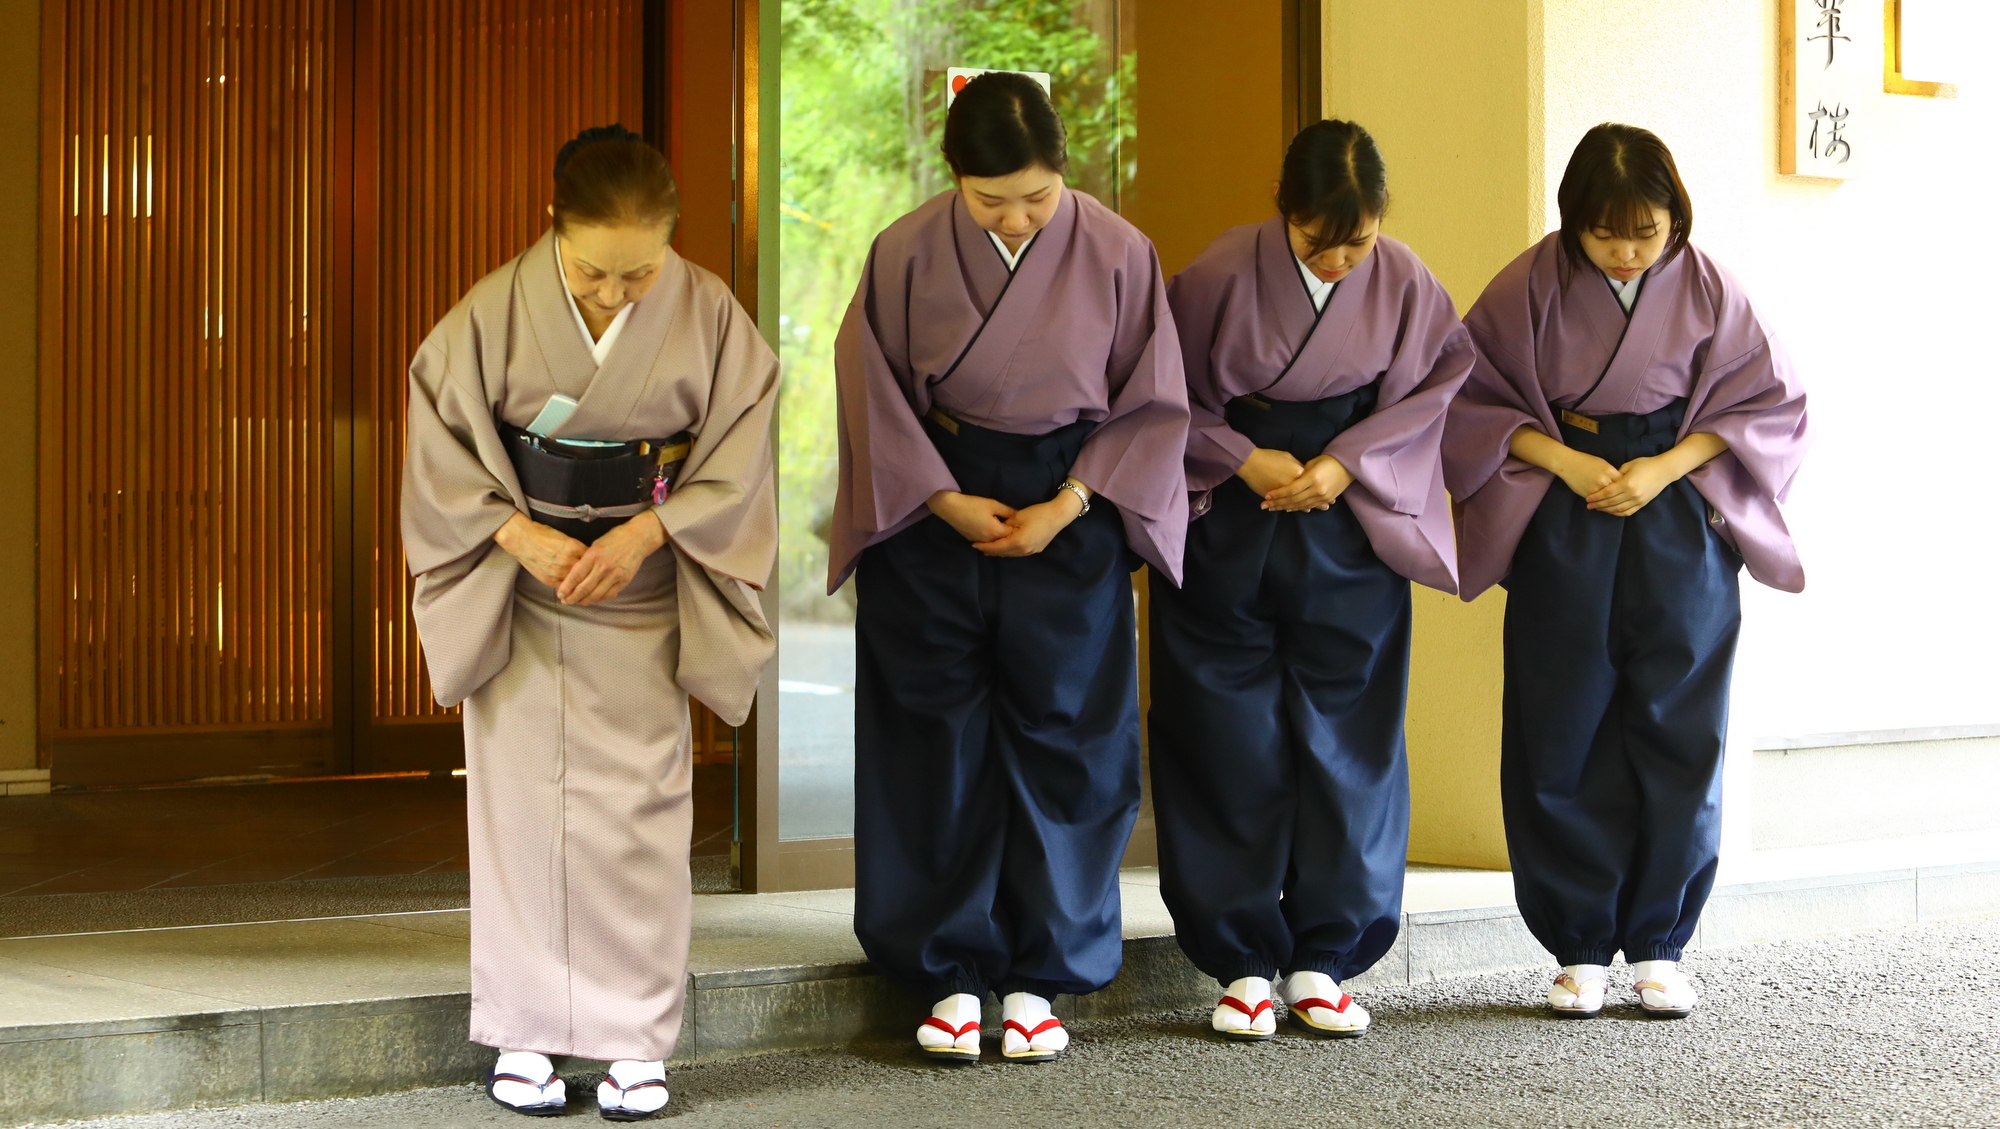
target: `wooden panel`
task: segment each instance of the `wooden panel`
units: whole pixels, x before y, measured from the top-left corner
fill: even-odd
[[[43,29],[40,537],[40,743],[76,780],[103,783],[191,774],[362,770],[458,763],[457,715],[433,703],[412,624],[397,514],[407,362],[423,336],[472,283],[532,243],[546,227],[555,150],[584,126],[620,121],[673,145],[670,117],[688,101],[671,66],[676,0],[197,0],[176,4],[47,0]],[[728,7],[693,47],[702,105],[688,108],[699,222],[720,251],[710,264],[729,277]],[[733,735],[697,706],[694,735],[698,762],[729,762]],[[651,54],[655,113],[646,121],[646,58]]]
[[[326,729],[331,726],[330,581],[335,403],[332,233],[334,24],[331,0],[214,0],[158,5],[99,0],[53,0],[44,7],[42,466],[42,738]]]
[[[367,653],[368,716],[374,725],[443,721],[456,714],[435,705],[409,610],[410,582],[400,545],[398,504],[409,359],[437,320],[479,279],[533,243],[547,228],[554,156],[562,144],[585,127],[621,121],[636,130],[643,119],[641,0],[374,0],[367,5],[368,51],[358,78],[360,146],[376,162],[358,215],[357,296],[357,388],[370,424],[369,451],[356,457],[367,483],[357,493],[357,512],[365,512],[368,621],[361,642]]]
[[[735,49],[736,5],[716,0],[675,0],[673,20],[673,53],[671,69],[672,121],[668,154],[679,183],[683,216],[674,244],[679,253],[733,285],[736,277],[732,233],[734,217],[737,74]]]

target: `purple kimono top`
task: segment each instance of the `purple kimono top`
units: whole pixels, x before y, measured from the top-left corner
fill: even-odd
[[[1070,474],[1119,507],[1130,547],[1178,585],[1187,515],[1180,468],[1189,420],[1180,354],[1156,253],[1146,236],[1088,195],[1066,188],[1054,218],[1029,243],[1011,274],[988,233],[974,222],[955,189],[939,194],[892,224],[877,237],[835,343],[840,475],[830,530],[829,591],[846,581],[863,550],[928,517],[927,501],[936,491],[959,488],[921,424],[933,406],[966,423],[1011,433],[1038,435],[1083,419],[1096,422]]]
[[[1524,530],[1555,476],[1508,453],[1511,436],[1522,424],[1560,438],[1555,413],[1563,408],[1587,414],[1648,413],[1684,396],[1690,401],[1679,434],[1710,433],[1724,439],[1730,449],[1687,476],[1709,505],[1711,526],[1742,556],[1753,579],[1782,591],[1802,591],[1804,573],[1780,510],[1809,442],[1805,394],[1787,354],[1754,311],[1736,278],[1695,246],[1648,270],[1629,319],[1601,273],[1587,266],[1564,288],[1557,269],[1564,253],[1555,232],[1514,259],[1491,283],[1464,319],[1481,356],[1448,417],[1444,450],[1447,483],[1459,504],[1461,597],[1469,601],[1506,576]]]
[[[1195,512],[1206,513],[1209,491],[1236,473],[1255,446],[1223,419],[1227,402],[1250,392],[1285,401],[1319,401],[1377,383],[1374,413],[1344,430],[1325,448],[1356,480],[1342,495],[1384,563],[1413,581],[1448,592],[1458,591],[1450,507],[1439,457],[1447,410],[1471,369],[1476,353],[1445,289],[1406,244],[1380,236],[1374,251],[1335,286],[1322,311],[1316,311],[1281,217],[1228,230],[1173,279],[1168,291],[1186,368],[1191,424],[1185,466]]]

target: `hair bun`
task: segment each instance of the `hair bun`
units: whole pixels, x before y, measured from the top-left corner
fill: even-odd
[[[597,142],[608,141],[638,141],[644,144],[644,137],[626,129],[619,122],[606,125],[586,128],[561,147],[555,160],[554,175],[559,178],[564,167],[580,148]]]

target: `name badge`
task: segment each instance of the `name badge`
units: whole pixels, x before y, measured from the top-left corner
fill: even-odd
[[[1590,417],[1563,408],[1560,412],[1560,421],[1592,434],[1598,434],[1600,429],[1598,421]]]

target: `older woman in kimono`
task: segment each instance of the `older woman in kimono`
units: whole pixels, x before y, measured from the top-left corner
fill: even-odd
[[[1447,419],[1446,480],[1461,505],[1461,595],[1469,601],[1497,582],[1507,587],[1501,795],[1518,901],[1527,926],[1563,966],[1548,999],[1557,1016],[1590,1018],[1604,1005],[1611,956],[1623,951],[1645,1012],[1674,1019],[1690,1014],[1698,995],[1677,964],[1712,886],[1718,860],[1720,771],[1731,666],[1740,622],[1738,570],[1784,592],[1802,589],[1805,577],[1779,510],[1806,448],[1806,398],[1788,359],[1731,274],[1689,242],[1692,206],[1668,148],[1650,131],[1607,123],[1589,130],[1576,149],[1557,193],[1562,226],[1502,270],[1466,317],[1481,359]]]
[[[613,1062],[597,1096],[605,1118],[636,1121],[667,1103],[664,1069],[681,1025],[690,923],[691,777],[687,695],[696,693],[731,724],[741,723],[773,642],[755,598],[775,559],[775,507],[767,432],[777,381],[775,359],[724,283],[669,248],[678,198],[664,157],[615,126],[566,144],[557,161],[552,228],[530,248],[479,282],[427,337],[411,366],[408,445],[402,500],[403,537],[416,584],[414,610],[438,701],[464,705],[472,888],[472,1039],[502,1050],[487,1090],[502,1106],[531,1116],[562,1113],[565,1088],[546,1055],[561,1054]]]
[[[1186,508],[1179,469],[1188,418],[1180,362],[1155,251],[1141,234],[1092,198],[1064,187],[1064,127],[1038,85],[1021,74],[991,72],[971,80],[948,111],[943,150],[958,183],[879,235],[837,341],[841,475],[832,526],[830,588],[858,569],[856,753],[856,933],[875,966],[936,1005],[917,1033],[919,1048],[940,1062],[979,1057],[981,1004],[989,988],[1002,995],[1002,1055],[1017,1062],[1049,1060],[1068,1045],[1051,1000],[1104,987],[1122,962],[1117,870],[1140,800],[1135,623],[1129,573],[1143,559],[1169,582],[1178,582]]]
[[[1333,1037],[1364,1035],[1370,1016],[1339,987],[1386,954],[1398,934],[1409,816],[1403,732],[1411,622],[1409,580],[1455,592],[1456,562],[1439,454],[1446,409],[1472,366],[1473,349],[1445,289],[1407,246],[1378,232],[1388,201],[1383,159],[1368,132],[1352,122],[1322,121],[1299,132],[1285,157],[1275,216],[1225,233],[1171,281],[1169,295],[1182,347],[1193,421],[1185,464],[1198,516],[1188,530],[1184,588],[1152,587],[1152,767],[1164,897],[1191,962],[1226,987],[1211,1026],[1226,1037],[1250,1042],[1275,1036],[1273,978],[1295,1024],[1310,1034]]]

